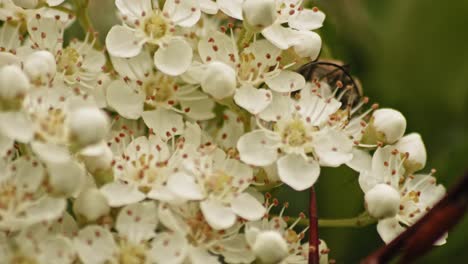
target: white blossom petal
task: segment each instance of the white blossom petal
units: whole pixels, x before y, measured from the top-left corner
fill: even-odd
[[[353,148],[352,152],[353,156],[352,160],[346,163],[346,165],[350,167],[352,169],[358,172],[367,171],[371,170],[372,158],[368,151],[356,148]]]
[[[243,0],[217,0],[218,5],[220,10],[229,16],[236,19],[241,20],[243,19],[242,12],[242,6]]]
[[[134,21],[142,18],[143,14],[150,14],[152,11],[151,0],[134,0],[130,1],[126,0],[116,0],[115,3],[121,15],[127,17],[127,19],[134,23]]]
[[[308,9],[304,9],[297,14],[298,15],[291,16],[289,17],[288,22],[289,26],[294,29],[306,31],[314,30],[319,28],[322,27],[323,23],[325,19],[325,15],[322,11],[318,10],[317,11]]]
[[[344,133],[336,129],[331,129],[331,128],[322,131],[315,136],[314,143],[314,148],[316,153],[319,158],[319,162],[322,166],[337,167],[352,160],[353,156],[352,151],[353,147],[353,143],[351,139]]]
[[[202,248],[198,247],[190,247],[188,257],[190,259],[190,263],[193,264],[219,264],[218,257],[210,254],[208,251]]]
[[[213,229],[218,230],[226,229],[234,225],[236,221],[236,216],[230,208],[223,205],[219,202],[214,200],[207,200],[200,203],[200,207],[205,219],[208,223]]]
[[[169,42],[162,46],[155,52],[154,57],[154,63],[157,68],[162,72],[169,75],[174,76],[180,75],[187,71],[192,63],[193,53],[191,46],[184,40],[179,38],[172,38]]]
[[[115,254],[117,254],[117,246],[110,231],[102,227],[94,225],[90,225],[81,230],[78,235],[74,240],[74,246],[77,251],[80,258],[84,263],[89,264],[101,264],[106,262],[112,260]]]
[[[240,159],[245,163],[257,166],[266,166],[271,164],[277,160],[278,154],[276,145],[281,141],[278,135],[261,130],[256,130],[249,133],[243,135],[238,141],[237,146],[240,155]]]
[[[279,73],[279,74],[271,78],[266,79],[265,82],[269,88],[277,92],[286,93],[295,91],[300,90],[305,87],[306,82],[304,78],[301,74],[291,71],[284,70]]]
[[[283,50],[288,49],[295,40],[296,35],[294,30],[281,26],[281,24],[273,24],[273,25],[262,30],[262,35],[273,44],[277,47]]]
[[[106,95],[109,106],[116,110],[120,115],[128,119],[138,119],[142,115],[143,111],[144,102],[145,98],[143,93],[133,88],[122,80],[116,80],[111,83],[107,88],[107,95]]]
[[[282,181],[297,191],[301,191],[311,187],[315,183],[319,176],[320,172],[320,167],[317,161],[312,159],[306,160],[303,156],[296,154],[290,154],[278,159],[277,165],[279,176]]]
[[[188,247],[188,243],[183,234],[175,232],[163,232],[159,233],[151,243],[151,248],[149,252],[149,258],[159,264],[179,264],[183,262],[187,255]]]
[[[167,183],[167,187],[171,192],[184,199],[189,200],[200,200],[204,198],[201,187],[196,183],[194,177],[182,172],[177,172],[179,173],[172,174],[169,178]]]
[[[234,100],[236,103],[238,105],[250,112],[251,114],[256,115],[262,111],[271,103],[272,99],[272,95],[271,91],[264,89],[258,89],[250,85],[244,85],[237,90],[234,96]]]
[[[170,18],[172,22],[182,27],[191,27],[195,25],[199,21],[201,16],[201,12],[199,4],[197,0],[166,0],[164,5],[163,12],[167,14]]]
[[[107,199],[111,207],[118,207],[134,203],[141,201],[145,198],[145,195],[139,191],[136,187],[125,184],[119,183],[110,183],[103,186],[100,190],[104,195]]]
[[[260,219],[266,212],[266,210],[262,204],[256,199],[251,195],[247,193],[243,193],[234,198],[234,199],[231,203],[231,207],[234,212],[239,216],[249,221],[255,221]]]
[[[164,109],[160,108],[152,111],[147,111],[143,112],[142,117],[145,123],[149,128],[153,130],[154,133],[160,136],[162,140],[166,141],[170,138],[183,132],[184,125],[182,116],[171,111]]]
[[[145,241],[149,240],[155,236],[155,230],[157,226],[158,221],[157,216],[157,208],[154,202],[144,202],[128,205],[122,208],[117,218],[115,227],[121,236],[125,238],[132,243],[139,244]]]
[[[26,115],[20,112],[5,112],[0,114],[0,134],[23,143],[27,143],[32,139],[34,130],[33,129],[31,122]]]
[[[204,13],[213,15],[217,13],[218,11],[218,5],[215,1],[211,0],[199,0],[200,6],[201,9]]]
[[[384,242],[388,244],[390,242],[405,230],[398,222],[399,221],[395,218],[389,218],[381,220],[380,220],[377,225],[377,230],[380,236]]]
[[[38,141],[34,141],[31,143],[31,147],[34,152],[42,161],[56,163],[62,163],[67,162],[71,159],[70,154],[68,148],[50,143],[43,143]]]
[[[130,58],[111,57],[112,63],[114,68],[121,77],[127,77],[132,80],[144,80],[146,75],[153,71],[153,62],[151,56],[149,52],[144,49],[141,53],[134,57]]]
[[[133,57],[137,55],[141,52],[142,46],[145,43],[137,37],[135,30],[129,28],[124,26],[116,25],[111,28],[106,38],[106,46],[108,51],[112,56],[126,58]]]

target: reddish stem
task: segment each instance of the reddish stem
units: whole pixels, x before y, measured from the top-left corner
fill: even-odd
[[[317,205],[316,198],[316,194],[313,186],[310,188],[309,207],[309,253],[308,264],[319,264],[319,246],[318,225]]]

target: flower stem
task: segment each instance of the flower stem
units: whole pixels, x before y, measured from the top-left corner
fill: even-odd
[[[372,218],[374,217],[369,216],[367,212],[365,212],[354,218],[332,219],[318,219],[318,227],[350,227],[359,228],[367,226],[376,223],[378,219]],[[309,219],[304,218],[299,220],[298,225],[305,226],[309,225]],[[294,223],[298,218],[292,217],[288,217],[287,223]]]
[[[84,30],[88,32],[89,32],[90,36],[90,38],[89,36],[90,41],[94,41],[94,48],[101,50],[103,47],[99,40],[95,34],[97,32],[94,28],[88,14],[88,8],[89,0],[73,0],[74,5],[76,9],[76,14],[78,21],[83,29]]]
[[[310,189],[309,208],[309,249],[308,264],[319,264],[319,246],[318,223],[318,219],[317,208],[316,195],[313,185]]]

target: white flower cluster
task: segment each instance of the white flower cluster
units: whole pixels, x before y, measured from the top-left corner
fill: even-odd
[[[378,230],[384,240],[388,241],[417,219],[445,193],[443,187],[435,185],[435,177],[412,174],[425,166],[426,153],[419,134],[404,136],[406,121],[400,113],[390,109],[360,111],[367,98],[354,107],[341,104],[342,99],[350,90],[339,83],[334,88],[319,80],[309,81],[295,71],[306,62],[317,59],[321,47],[320,35],[312,31],[321,28],[325,16],[320,10],[303,8],[301,0],[115,0],[122,24],[113,26],[106,37],[106,51],[98,48],[97,39],[90,28],[83,41],[63,37],[66,30],[75,20],[87,19],[62,0],[0,0],[0,130],[0,263],[120,263],[124,264],[161,263],[307,263],[309,246],[303,244],[304,232],[296,233],[294,224],[288,227],[281,213],[275,216],[269,213],[274,204],[255,189],[269,183],[285,184],[298,191],[310,188],[318,180],[321,166],[336,167],[346,164],[359,172],[368,212],[380,220]],[[328,263],[328,250],[323,240],[319,247],[320,263]],[[377,149],[371,159],[369,150]]]

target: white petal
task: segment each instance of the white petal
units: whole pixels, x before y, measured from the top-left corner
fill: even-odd
[[[134,89],[129,85],[123,81],[117,80],[111,83],[107,88],[107,101],[110,107],[114,109],[122,116],[129,119],[138,119],[142,115],[143,111],[144,101],[145,99],[144,94],[139,91]]]
[[[71,242],[68,238],[58,235],[56,236],[48,236],[41,239],[42,241],[38,245],[38,252],[40,252],[37,257],[39,263],[62,264],[66,264],[73,263],[75,258],[75,250]]]
[[[208,98],[207,99],[192,101],[187,101],[181,102],[181,105],[182,109],[187,109],[191,110],[186,113],[187,117],[188,117],[195,120],[202,120],[200,121],[211,119],[215,117],[214,109],[215,105],[214,101],[212,99]]]
[[[232,96],[236,89],[237,83],[235,70],[228,65],[219,61],[215,61],[208,64],[205,69],[203,73],[203,78],[201,84],[202,90],[216,99],[219,100]]]
[[[152,0],[134,0],[130,1],[126,0],[116,0],[115,3],[121,15],[127,17],[127,19],[131,21],[129,22],[133,22],[138,19],[142,19],[143,13],[150,14],[152,10],[151,1]]]
[[[207,200],[200,203],[200,207],[206,220],[211,227],[216,230],[220,230],[229,228],[229,227],[233,226],[236,221],[236,216],[230,207],[223,206],[220,202],[213,200]]]
[[[303,10],[298,13],[298,14],[294,16],[290,16],[289,19],[288,23],[290,27],[295,29],[307,31],[314,30],[319,28],[322,27],[323,23],[325,19],[325,14],[319,10],[315,11],[308,9],[303,9]]]
[[[386,218],[388,219],[380,220],[377,225],[377,230],[380,236],[384,242],[388,244],[390,242],[405,230],[398,222],[399,221],[395,218]]]
[[[290,98],[289,94],[284,94],[273,92],[272,95],[273,99],[271,103],[268,105],[266,109],[259,114],[259,116],[262,120],[269,121],[278,121],[278,119],[285,118],[289,117],[290,113],[290,108],[293,103],[291,98]]]
[[[235,18],[239,20],[243,20],[242,11],[242,6],[243,0],[217,0],[218,5],[220,10],[230,17]]]
[[[322,131],[315,136],[314,143],[314,148],[318,157],[319,157],[319,161],[322,166],[337,167],[345,163],[349,162],[353,158],[352,151],[353,147],[353,143],[351,139],[344,133],[335,129],[330,128]]]
[[[364,171],[368,171],[371,169],[372,159],[372,158],[368,151],[362,150],[357,148],[353,148],[352,152],[353,156],[352,160],[346,163],[346,165],[350,167],[352,169],[358,172]]]
[[[269,88],[277,92],[285,93],[300,90],[305,87],[306,83],[304,77],[300,74],[295,72],[289,71],[281,71],[279,74],[271,78],[266,79],[265,81]]]
[[[190,263],[193,264],[219,264],[218,257],[210,254],[207,250],[199,247],[190,247],[189,254]]]
[[[215,1],[211,0],[200,0],[200,7],[201,9],[204,13],[213,15],[217,13],[218,11],[218,5]]]
[[[115,69],[119,75],[123,77],[127,77],[132,80],[145,80],[145,74],[148,74],[153,71],[153,62],[151,56],[149,52],[144,49],[141,53],[134,57],[130,58],[111,57],[112,63]]]
[[[275,24],[262,30],[262,35],[273,44],[277,47],[283,50],[288,49],[295,40],[296,35],[294,30],[287,28],[283,27],[279,24]]]
[[[256,130],[242,136],[237,143],[237,147],[240,155],[240,159],[245,163],[257,166],[266,166],[271,164],[277,160],[278,154],[276,145],[281,141],[278,135],[261,130]]]
[[[322,42],[320,35],[314,32],[308,31],[302,31],[296,34],[296,38],[293,44],[294,50],[296,54],[303,58],[307,58],[311,60],[315,60],[320,53]]]
[[[112,259],[114,254],[117,254],[117,246],[110,231],[102,227],[94,225],[90,225],[81,230],[78,235],[74,240],[74,246],[77,251],[80,258],[84,263],[89,264],[101,264]]]
[[[142,201],[146,196],[142,193],[135,187],[129,185],[118,183],[110,183],[103,186],[100,190],[104,195],[107,199],[111,207],[118,207]]]
[[[204,198],[201,187],[196,183],[194,177],[185,173],[179,172],[170,176],[167,183],[167,187],[170,191],[184,199],[189,200],[200,200]]]
[[[201,58],[204,63],[208,63],[214,61],[219,61],[224,63],[234,68],[239,60],[238,55],[239,53],[236,46],[232,43],[232,39],[227,35],[223,33],[217,31],[213,31],[208,33],[206,37],[201,39],[198,44],[198,50]]]
[[[195,25],[199,21],[201,16],[201,12],[198,1],[194,0],[166,0],[164,5],[163,12],[168,14],[172,22],[182,27],[191,27]]]
[[[69,196],[74,196],[78,194],[82,187],[84,183],[86,172],[83,166],[75,161],[71,160],[67,162],[55,163],[49,162],[47,166],[49,173],[49,183],[54,193]]]
[[[154,133],[160,136],[162,140],[166,141],[173,136],[181,134],[183,130],[184,126],[183,120],[182,116],[171,111],[161,108],[153,111],[145,111],[142,115],[143,120],[148,127],[153,130]]]
[[[63,3],[65,0],[47,0],[47,4],[50,6],[57,6]]]
[[[19,67],[21,67],[21,62],[20,58],[13,54],[8,52],[0,52],[0,67],[3,67],[9,65],[15,65]],[[2,45],[2,39],[0,35],[0,45]],[[10,24],[4,24],[6,25],[2,25],[2,27],[8,26]],[[4,30],[4,28],[1,29]]]
[[[135,31],[127,27],[117,25],[112,27],[108,34],[106,38],[106,46],[109,53],[113,56],[126,58],[133,57],[139,54],[141,50],[143,45],[142,40],[138,38]]]
[[[27,143],[32,139],[34,130],[30,121],[25,114],[18,112],[6,112],[0,114],[0,134],[23,143]]]
[[[320,173],[320,167],[317,161],[313,160],[314,159],[307,160],[300,155],[296,154],[290,154],[278,159],[277,163],[278,171],[280,179],[286,184],[298,191],[301,191],[311,187],[316,181]]]
[[[14,148],[14,140],[8,137],[6,137],[0,134],[0,159],[2,159],[6,156],[8,152],[13,150]]]
[[[255,221],[260,219],[266,212],[266,210],[262,204],[256,199],[251,195],[247,193],[242,193],[235,198],[231,203],[231,207],[234,212],[239,216],[249,221]]]
[[[192,62],[193,52],[191,47],[185,40],[177,38],[173,38],[167,43],[163,46],[160,46],[154,55],[154,64],[160,71],[164,73],[172,76],[176,76],[182,74],[189,69]]]
[[[159,233],[151,243],[151,248],[148,255],[150,259],[156,263],[161,264],[178,264],[183,262],[186,257],[188,248],[188,243],[183,234],[175,232],[163,232]]]
[[[250,85],[244,85],[237,90],[234,96],[235,103],[248,111],[252,114],[256,115],[262,111],[271,103],[272,99],[272,94],[269,90],[263,89],[258,89]]]
[[[42,160],[46,162],[60,163],[67,162],[71,159],[68,149],[64,146],[55,145],[51,143],[43,143],[36,141],[31,142],[31,147],[35,154]]]
[[[157,208],[154,202],[142,202],[137,204],[128,205],[122,208],[117,218],[115,227],[121,236],[127,239],[132,243],[137,244],[147,241],[155,236],[155,230],[157,226],[158,221],[157,216]]]

